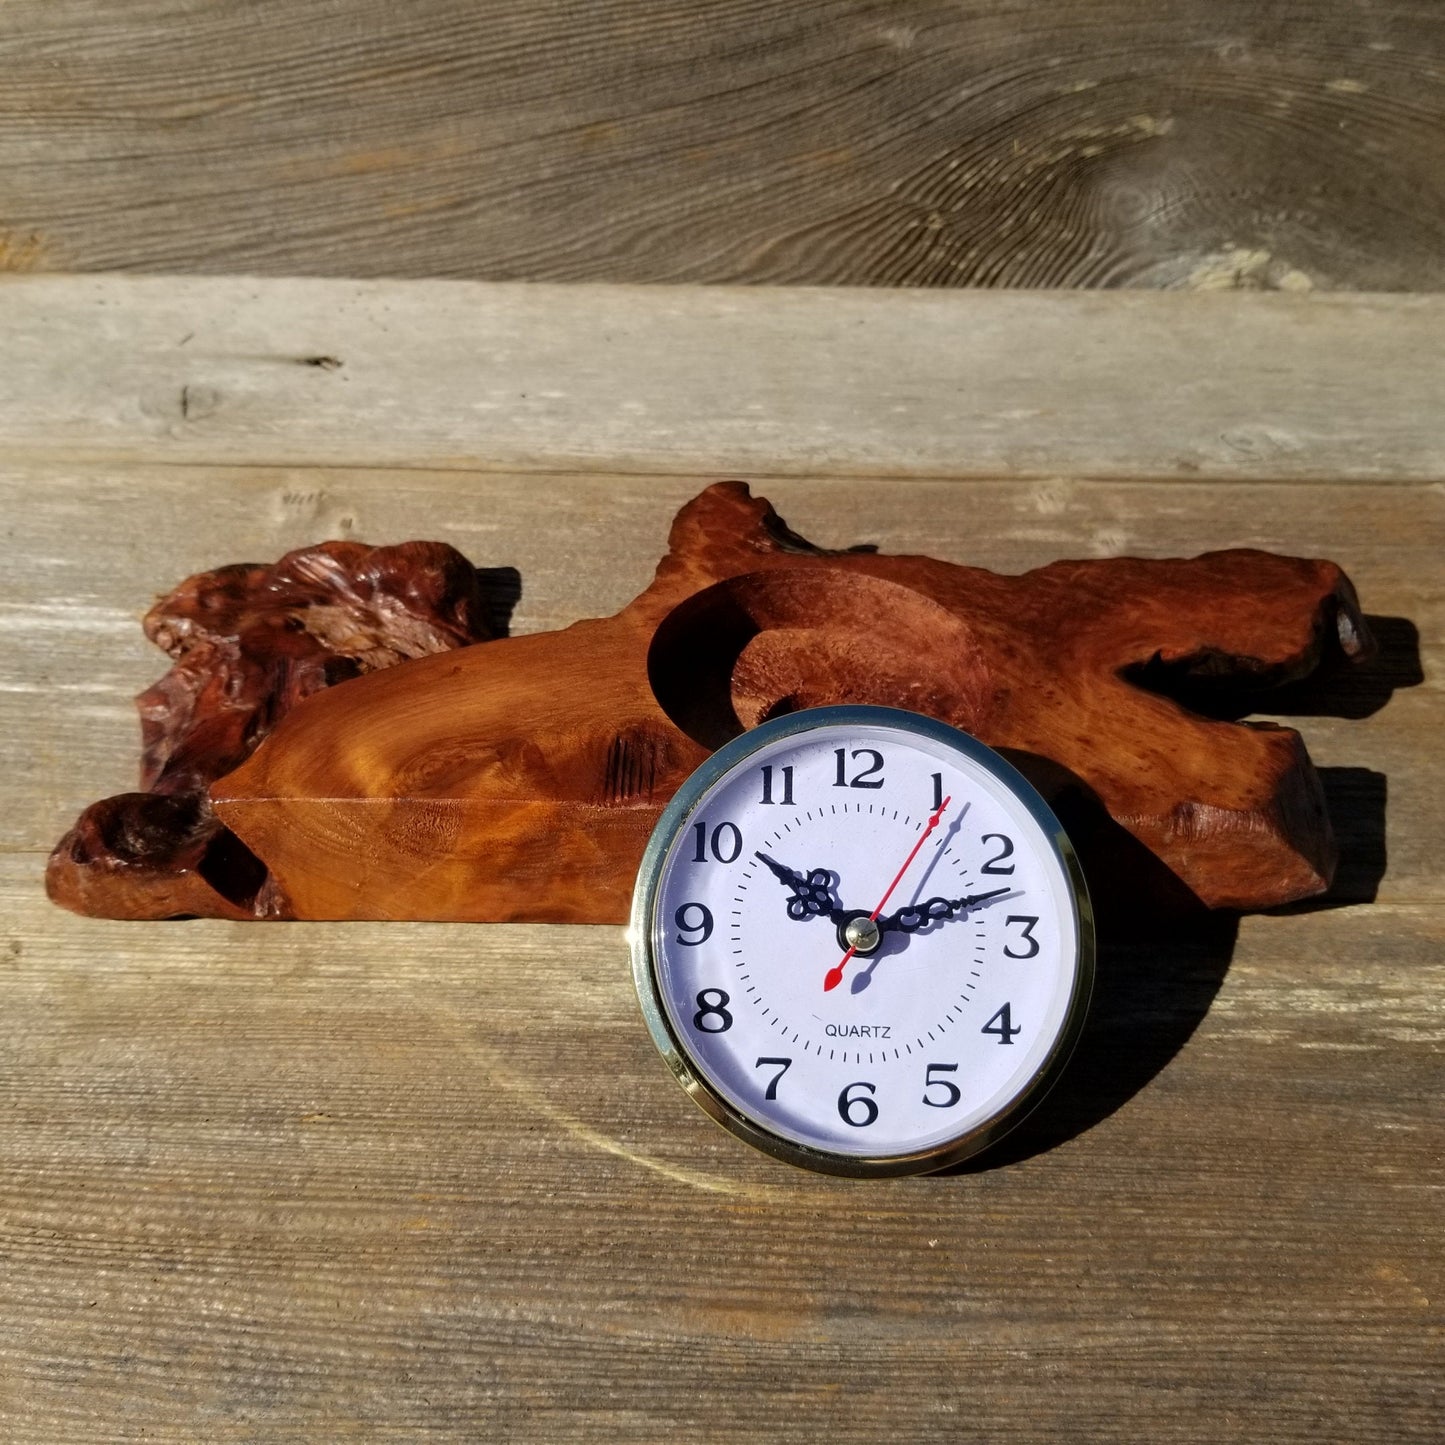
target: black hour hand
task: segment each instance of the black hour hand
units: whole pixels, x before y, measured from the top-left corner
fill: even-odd
[[[941,897],[931,898],[925,902],[905,907],[876,920],[880,934],[890,932],[914,933],[935,923],[966,915],[978,907],[1013,890],[1007,886],[991,891],[952,900]]]
[[[801,920],[814,916],[824,917],[834,921],[842,911],[835,903],[832,894],[832,874],[826,869],[814,869],[805,875],[787,867],[759,851],[755,856],[791,891],[786,907],[789,918]]]

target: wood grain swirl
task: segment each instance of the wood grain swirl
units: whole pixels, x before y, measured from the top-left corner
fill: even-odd
[[[1445,15],[1427,0],[1292,0],[1263,7],[1246,0],[1080,0],[1043,10],[1016,0],[814,0],[778,7],[747,0],[538,0],[470,7],[453,0],[255,0],[227,7],[178,6],[170,0],[14,0],[0,11],[0,175],[0,267],[632,281],[711,281],[934,286],[1435,290],[1445,285]]]

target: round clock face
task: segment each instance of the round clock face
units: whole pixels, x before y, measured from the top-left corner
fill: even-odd
[[[1061,827],[1032,787],[996,753],[944,724],[893,709],[839,706],[795,713],[761,725],[720,749],[678,793],[659,822],[639,873],[632,921],[633,965],[648,1027],[681,1082],[714,1118],[758,1147],[802,1165],[844,1174],[899,1174],[941,1168],[991,1143],[1036,1103],[1067,1058],[1082,1022],[1092,978],[1092,926],[1082,878]]]

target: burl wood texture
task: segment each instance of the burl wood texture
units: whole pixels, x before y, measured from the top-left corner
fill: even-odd
[[[217,7],[160,0],[11,0],[1,8],[0,267],[614,281],[728,281],[882,285],[1438,289],[1445,283],[1445,13],[1431,0],[1069,0],[1045,6],[1020,0],[811,0],[768,6],[749,0],[409,0],[257,0]]]
[[[145,636],[175,659],[171,670],[137,697],[142,733],[140,789],[104,800],[87,809],[56,849],[46,878],[53,898],[78,911],[113,917],[222,916],[285,916],[287,911],[264,867],[224,829],[208,805],[207,786],[244,761],[290,708],[326,687],[402,661],[489,639],[495,622],[482,575],[450,546],[416,542],[372,548],[355,542],[329,542],[288,554],[275,564],[235,564],[193,577],[156,602],[144,619]]]
[[[922,558],[824,552],[789,530],[771,506],[738,481],[710,486],[679,513],[653,584],[621,613],[562,631],[487,642],[480,589],[464,558],[437,543],[373,549],[347,543],[290,555],[274,568],[236,566],[190,579],[147,615],[147,634],[177,657],[176,667],[139,699],[146,744],[143,789],[93,805],[54,850],[47,878],[52,898],[79,911],[124,918],[176,916],[622,923],[645,843],[665,802],[712,749],[780,712],[844,703],[904,707],[945,721],[1009,753],[1048,793],[1082,789],[1208,907],[1263,908],[1324,892],[1337,860],[1319,780],[1294,730],[1199,717],[1159,692],[1214,694],[1299,682],[1325,658],[1362,657],[1372,648],[1351,584],[1333,564],[1239,550],[1174,561],[1125,559],[1060,562],[1015,578]],[[1108,868],[1081,839],[1087,874]]]
[[[1004,294],[904,297],[896,332],[881,332],[829,295],[831,321],[868,338],[859,351],[821,344],[800,376],[776,326],[826,309],[811,293],[729,291],[731,318],[704,322],[667,293],[628,294],[634,329],[593,290],[547,318],[571,423],[469,407],[461,376],[492,388],[488,340],[514,305],[513,338],[537,326],[537,299],[465,287],[380,287],[393,341],[359,360],[354,316],[329,286],[189,282],[169,290],[52,280],[44,309],[0,285],[0,325],[20,372],[1,370],[0,443],[0,1037],[6,1084],[0,1119],[0,1436],[20,1443],[388,1440],[908,1442],[1438,1445],[1445,1369],[1441,1020],[1445,1016],[1442,697],[1445,525],[1443,408],[1401,403],[1440,377],[1415,337],[1445,333],[1440,301],[1216,296],[1212,334],[1194,296],[1035,296],[1057,342],[986,318]],[[757,416],[791,475],[754,483],[810,539],[1022,573],[1063,556],[1175,556],[1242,546],[1337,559],[1365,598],[1381,652],[1319,693],[1275,696],[1264,715],[1304,729],[1342,849],[1334,887],[1313,905],[1103,945],[1092,1023],[1060,1091],[1011,1153],[954,1177],[858,1184],[785,1169],[723,1134],[668,1079],[641,1024],[619,929],[534,925],[109,923],[54,908],[40,882],[54,837],[91,797],[135,786],[135,697],[163,661],[137,625],[151,594],[226,557],[272,558],[327,538],[428,536],[522,572],[512,631],[522,636],[619,610],[648,584],[673,516],[739,445],[710,408],[763,368],[774,400]],[[958,387],[947,334],[1016,392],[985,450],[955,440],[980,398]],[[1224,411],[1294,446],[1245,454],[1219,442],[1222,382],[1246,386]],[[664,335],[672,317],[671,382],[640,387],[632,337]],[[154,409],[173,379],[222,391],[209,416]],[[482,464],[488,431],[534,422],[531,456]],[[588,415],[617,458],[567,459]],[[881,412],[827,402],[867,382],[888,400]],[[389,429],[410,423],[416,465],[396,466]],[[1243,382],[1212,363],[1244,331]],[[1098,372],[1087,391],[1062,375],[1085,352]],[[340,372],[276,362],[305,354],[343,357]],[[915,389],[913,412],[893,415],[888,380]],[[915,351],[918,301],[938,325]],[[1160,450],[1158,402],[1181,450]]]

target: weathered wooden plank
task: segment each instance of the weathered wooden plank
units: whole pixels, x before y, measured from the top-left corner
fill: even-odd
[[[1059,361],[1035,362],[1002,318],[979,330],[1027,409],[1068,383],[1081,399],[1053,417],[1013,418],[984,361],[957,364],[933,298],[895,298],[930,321],[865,323],[868,345],[845,353],[825,324],[848,298],[781,293],[772,371],[751,372],[762,310],[709,311],[697,292],[638,297],[649,346],[598,341],[613,296],[580,293],[571,323],[546,290],[362,288],[307,287],[141,286],[112,308],[73,300],[122,296],[108,280],[0,285],[8,368],[0,374],[0,739],[0,1239],[7,1263],[0,1321],[0,1436],[26,1440],[373,1437],[902,1439],[1429,1442],[1437,1436],[1442,1372],[1440,1059],[1445,913],[1438,864],[1444,528],[1431,301],[1335,301],[1310,309],[1131,312],[1162,399],[1201,470],[1176,469],[1152,415],[1128,438],[1141,378],[1093,365],[1125,344],[1115,311],[1181,298],[1060,298]],[[136,626],[150,595],[192,570],[333,536],[435,536],[522,574],[519,630],[615,609],[646,581],[674,507],[706,480],[772,448],[759,486],[804,535],[1020,570],[1063,554],[1168,554],[1247,544],[1335,557],[1385,624],[1386,662],[1326,705],[1359,716],[1293,718],[1326,768],[1347,844],[1339,899],[1379,902],[1273,916],[1105,951],[1093,1023],[1062,1090],[1024,1134],[971,1174],[864,1186],[796,1173],[749,1153],[681,1098],[645,1039],[618,930],[423,926],[116,925],[62,914],[41,893],[42,853],[82,801],[130,782],[136,738],[129,698],[161,665]],[[867,460],[889,436],[854,419],[912,376],[931,468]],[[1236,466],[1204,445],[1225,402],[1310,445]],[[459,380],[491,385],[505,447],[491,453]],[[1214,327],[1261,352],[1223,382],[1185,356],[1228,360]],[[537,419],[497,399],[550,373],[563,379]],[[197,388],[181,426],[141,407],[159,384]],[[924,339],[956,388],[940,391],[902,343]],[[620,407],[639,378],[657,389],[643,423]],[[785,371],[805,354],[839,379],[835,390]],[[993,471],[960,455],[964,434],[993,439]],[[736,418],[756,398],[777,425],[771,441]],[[209,335],[208,371],[166,369]],[[1042,307],[1020,334],[1038,344],[1056,298],[1023,298]],[[591,440],[569,471],[569,425]],[[341,368],[296,366],[304,344]],[[426,382],[425,332],[443,341]],[[514,305],[505,328],[467,334]],[[1102,454],[1117,475],[1081,475]],[[561,342],[586,337],[586,366]]]
[[[0,1136],[7,1304],[0,1316],[0,1412],[9,1439],[334,1438],[342,1432],[632,1440],[673,1434],[722,1439],[903,1438],[1241,1440],[1400,1442],[1434,1436],[1440,1371],[1440,908],[1403,905],[1246,921],[1229,965],[1230,939],[1107,956],[1102,1003],[1066,1092],[1003,1166],[948,1178],[861,1185],[796,1172],[752,1154],[705,1119],[665,1077],[636,1014],[620,930],[383,925],[113,925],[56,914],[39,895],[33,857],[0,859],[6,1125]]]
[[[752,0],[514,0],[475,7],[452,0],[256,0],[241,8],[149,0],[12,0],[0,10],[1,266],[622,281],[740,281],[943,286],[1196,286],[1438,289],[1445,284],[1445,92],[1440,65],[1445,18],[1428,0],[1134,3],[1076,0],[1041,11],[1012,0],[832,0],[767,7]]]
[[[8,451],[164,462],[880,476],[1410,480],[1445,476],[1445,300],[1431,297],[1274,297],[546,287],[440,283],[25,277],[0,284],[0,446]]]

